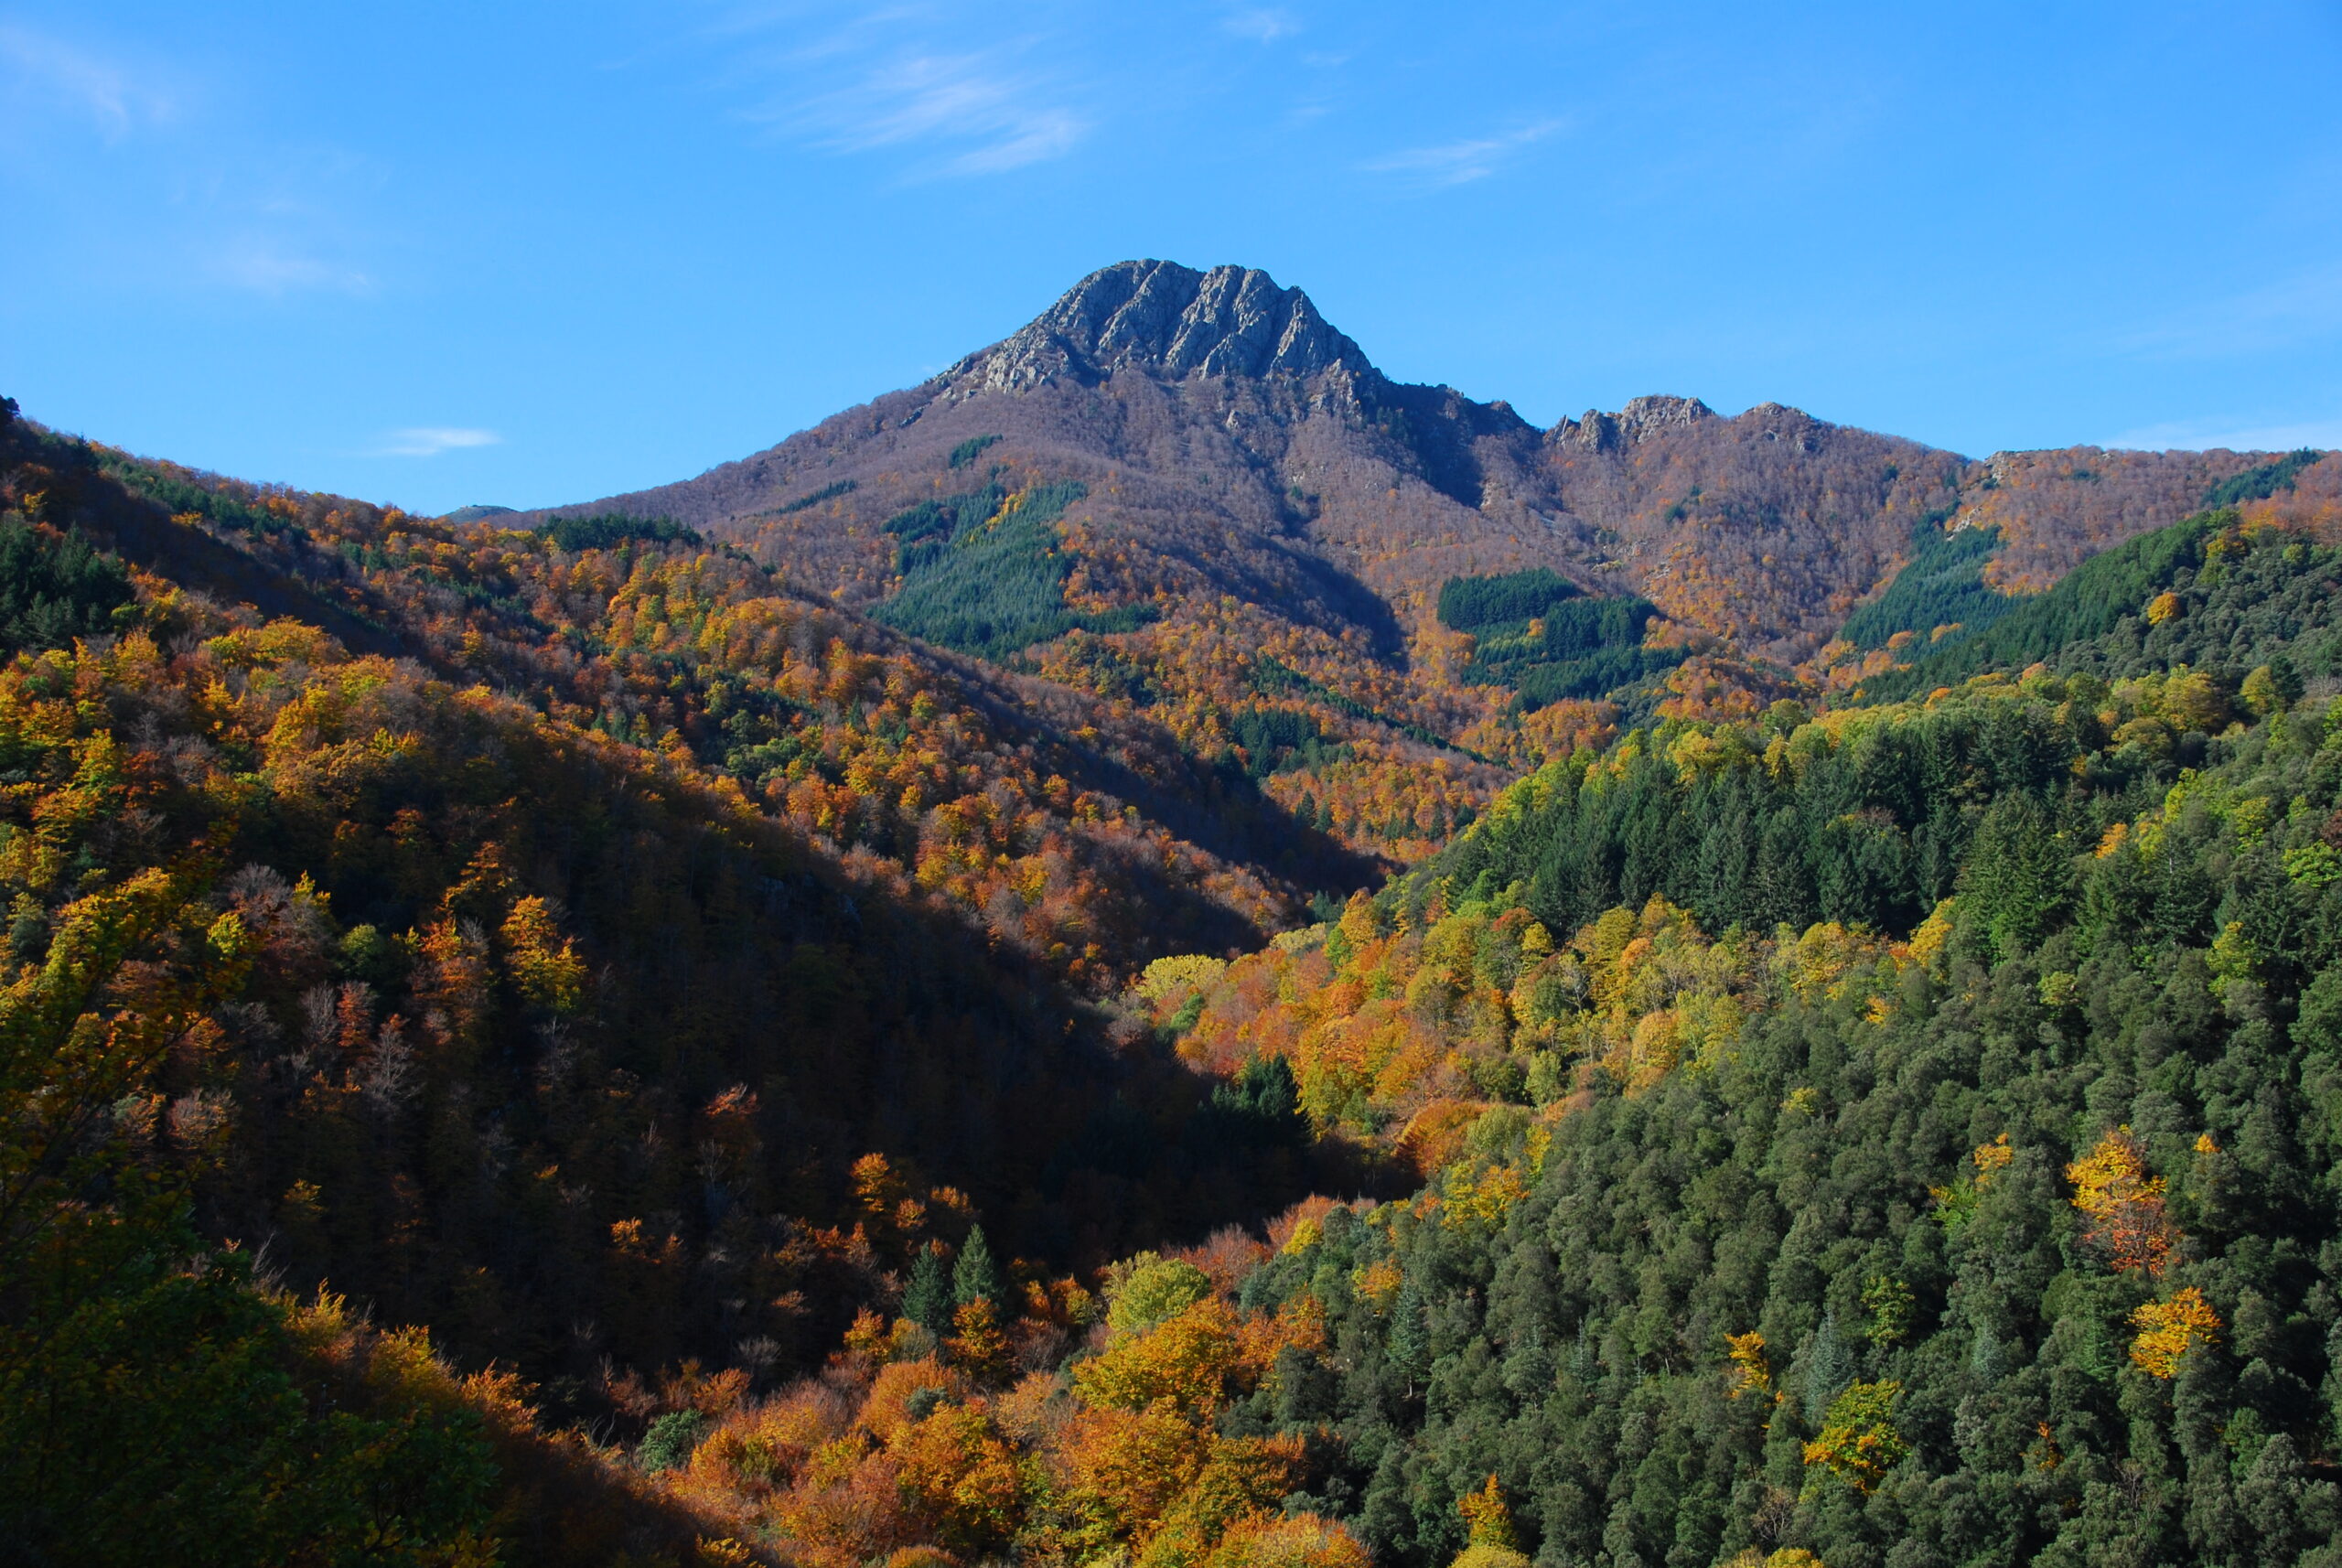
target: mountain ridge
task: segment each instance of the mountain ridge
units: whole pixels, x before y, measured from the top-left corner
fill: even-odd
[[[2246,454],[2111,454],[2079,447],[2057,473],[2021,456],[2014,486],[2007,454],[1984,461],[1767,403],[1725,416],[1695,397],[1654,393],[1538,429],[1506,403],[1389,378],[1298,289],[1255,269],[1139,260],[1095,270],[1021,328],[915,386],[886,393],[693,479],[525,513],[529,519],[603,510],[663,514],[721,534],[850,603],[876,602],[893,590],[882,525],[922,496],[913,476],[964,441],[987,439],[1091,488],[1087,516],[1132,552],[1186,562],[1172,593],[1224,592],[1270,606],[1295,586],[1273,558],[1299,550],[1382,599],[1419,656],[1429,602],[1446,576],[1545,566],[1589,591],[1641,593],[1681,626],[1778,664],[1812,660],[1855,606],[1881,591],[1905,560],[1923,518],[1993,511],[2009,544],[2012,585],[2044,585],[2091,552],[2186,514],[2209,487],[2251,466]],[[2065,472],[2121,470],[2119,516],[2099,517],[2063,488]],[[795,510],[808,498],[850,481],[856,495]],[[1111,603],[1142,603],[1146,585],[1127,583]],[[1195,533],[1221,534],[1217,552],[1196,549]]]

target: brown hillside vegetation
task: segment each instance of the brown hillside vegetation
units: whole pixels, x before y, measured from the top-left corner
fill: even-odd
[[[1664,612],[1650,634],[1772,665],[1738,683],[1757,690],[1821,650],[1850,612],[1893,579],[1928,523],[1993,524],[2006,543],[1989,580],[2009,592],[2032,592],[2090,553],[2170,521],[2255,457],[2227,452],[2017,454],[1985,463],[1767,403],[1726,418],[1690,397],[1647,397],[1539,432],[1505,405],[1389,381],[1295,289],[1280,288],[1260,272],[1134,261],[1094,273],[1023,330],[917,387],[891,393],[695,479],[558,510],[667,516],[746,548],[805,586],[859,606],[883,606],[905,587],[899,522],[909,509],[972,491],[993,471],[1004,494],[1050,485],[1080,487],[1055,527],[1071,609],[1157,619],[1098,628],[1112,658],[1147,668],[1153,701],[1227,716],[1248,696],[1241,679],[1188,660],[1191,628],[1228,602],[1295,645],[1309,675],[1366,707],[1518,763],[1536,760],[1538,733],[1503,686],[1458,682],[1472,650],[1449,639],[1432,611],[1447,579],[1545,566],[1590,594],[1641,594]],[[1318,708],[1320,725],[1347,740],[1366,735],[1342,712]],[[1359,849],[1390,852],[1402,842],[1338,830]],[[1064,631],[1035,622],[1034,640],[1052,644]]]
[[[2142,532],[2169,525],[2201,508],[2208,488],[2250,466],[2256,457],[2229,453],[2111,451],[2094,446],[1996,455],[1986,467],[1984,478],[1963,495],[1958,527],[1998,527],[2005,548],[1987,569],[1988,582],[2008,593],[2025,594],[2043,592],[2088,556]]]
[[[1110,989],[1155,952],[1236,947],[1288,920],[1308,890],[1363,886],[1375,866],[1283,811],[1241,768],[1217,767],[1227,744],[1197,745],[1106,682],[1038,681],[919,644],[800,589],[736,553],[650,532],[585,542],[486,524],[449,524],[340,498],[242,484],[53,438],[24,435],[8,482],[38,519],[86,529],[207,591],[341,629],[357,648],[416,658],[441,679],[489,687],[552,717],[732,777],[751,799],[843,854],[890,865],[926,894],[950,900],[988,934],[1095,989]]]
[[[981,1213],[1013,1255],[1068,1263],[1214,1219],[1262,1183],[1319,1181],[1291,1156],[1190,1142],[1182,1128],[1209,1086],[1081,1000],[1167,946],[1232,946],[1281,916],[1279,886],[1174,834],[1133,800],[1228,834],[1282,809],[1197,763],[1156,726],[1065,687],[929,657],[882,628],[786,593],[745,561],[650,542],[571,553],[532,534],[455,530],[340,500],[192,479],[16,425],[5,432],[7,524],[38,541],[177,539],[175,558],[267,575],[282,603],[319,605],[396,652],[356,654],[312,624],[219,601],[231,575],[189,584],[140,570],[120,640],[52,650],[0,673],[0,717],[11,751],[16,961],[37,961],[89,886],[167,866],[252,936],[248,972],[204,1026],[206,1055],[156,1090],[231,1151],[196,1187],[207,1228],[261,1248],[295,1281],[329,1280],[400,1321],[427,1316],[457,1349],[587,1385],[604,1365],[724,1364],[751,1341],[776,1370],[823,1348],[923,1234],[958,1235]],[[860,1158],[877,1151],[901,1173],[904,1193],[874,1210]],[[141,491],[167,488],[190,510],[165,519]]]

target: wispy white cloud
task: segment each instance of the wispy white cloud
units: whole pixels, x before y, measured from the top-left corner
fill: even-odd
[[[1488,177],[1523,149],[1563,130],[1565,122],[1551,118],[1499,134],[1405,150],[1365,162],[1360,166],[1369,172],[1401,177],[1428,187],[1445,188]]]
[[[736,38],[779,33],[786,41],[772,48],[746,50],[736,62],[736,72],[754,82],[758,101],[743,113],[749,121],[833,153],[854,155],[894,148],[911,155],[913,177],[999,174],[1065,156],[1081,143],[1094,124],[1061,74],[1039,64],[1047,39],[1033,36],[960,46],[951,20],[920,6],[892,6],[854,12],[827,29],[807,29],[799,12],[733,13],[720,30]]]
[[[826,145],[841,151],[861,151],[920,143],[974,144],[943,160],[943,173],[997,173],[1060,156],[1070,150],[1089,127],[1082,116],[1047,101],[1038,80],[1006,68],[996,56],[982,53],[966,55],[908,55],[881,61],[851,88],[814,99],[803,105],[804,121]]]
[[[2342,413],[2334,417],[2288,423],[2225,419],[2173,422],[2146,426],[2122,433],[2106,443],[2111,447],[2154,450],[2206,450],[2223,448],[2238,451],[2289,451],[2305,447],[2342,450]]]
[[[366,456],[390,457],[433,457],[448,451],[500,445],[503,438],[493,431],[477,428],[449,427],[412,427],[390,432],[378,445],[369,450]]]
[[[59,231],[53,242],[82,270],[100,269],[136,287],[224,291],[274,297],[327,293],[365,297],[376,290],[372,270],[349,259],[363,249],[350,209],[382,177],[378,166],[328,146],[291,145],[256,137],[231,107],[242,93],[265,90],[265,83],[235,82],[234,66],[200,68],[180,59],[158,63],[130,51],[0,18],[0,178],[62,200],[80,231]]]
[[[214,281],[253,293],[274,295],[300,292],[319,292],[362,295],[373,292],[373,279],[362,270],[331,262],[281,241],[258,238],[232,242],[209,253],[208,273]]]
[[[64,109],[91,122],[112,141],[125,137],[140,126],[170,120],[177,110],[177,97],[157,76],[15,22],[0,22],[0,71],[9,82],[18,109],[33,105]]]
[[[1249,38],[1264,44],[1300,32],[1300,24],[1289,12],[1275,8],[1246,8],[1232,13],[1222,21],[1223,28],[1235,36]]]

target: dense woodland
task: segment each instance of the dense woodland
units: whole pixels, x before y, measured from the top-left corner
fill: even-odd
[[[890,1301],[917,1248],[989,1224],[1008,1278],[1044,1295],[1000,1326],[1025,1351],[1063,1332],[1068,1271],[1317,1189],[1380,1181],[1363,1153],[1245,1136],[1206,1081],[1090,1000],[1105,943],[1039,940],[1091,926],[1050,889],[1112,887],[1134,943],[1248,930],[1190,869],[1202,858],[1119,800],[1040,769],[1098,761],[968,689],[982,674],[930,663],[850,618],[774,593],[765,574],[666,527],[588,519],[556,537],[449,531],[177,476],[12,424],[8,533],[19,660],[0,677],[9,786],[9,1289],[12,1491],[32,1540],[63,1542],[88,1509],[118,1511],[124,1553],[167,1524],[190,1561],[268,1554],[139,1478],[91,1464],[134,1418],[56,1422],[39,1412],[135,1386],[242,1320],[242,1358],[317,1404],[352,1355],[332,1300],[357,1301],[374,1323],[424,1326],[463,1368],[524,1380],[547,1426],[624,1434],[717,1374],[764,1387],[820,1364],[860,1307]],[[296,1480],[306,1438],[295,1430],[189,1481],[231,1512]],[[156,1393],[160,1466],[210,1450],[237,1373],[209,1387]],[[548,575],[546,611],[592,582],[596,634],[491,641],[534,612],[509,602],[532,566]],[[133,1235],[58,1218],[128,1182],[142,1184]],[[1190,815],[1252,779],[1177,755]],[[742,648],[806,682],[799,698],[725,682]],[[355,1540],[428,1498],[385,1483],[344,1522]],[[268,574],[282,617],[215,598],[285,559],[302,568]],[[130,1284],[142,1269],[157,1282],[87,1318],[90,1277]],[[714,658],[661,660],[681,613]],[[885,854],[846,815],[877,798],[889,809]],[[371,521],[377,543],[328,552],[318,538]],[[446,1519],[486,1529],[485,1480]],[[1144,792],[1143,742],[1112,777]],[[128,546],[132,564],[97,553],[84,525]],[[134,564],[169,556],[188,585]]]
[[[2218,544],[2158,626],[2193,625],[2150,656],[2128,625],[2063,650],[2075,673],[1986,677],[1919,703],[1773,717],[1772,733],[1686,725],[1547,768],[1514,789],[1441,861],[1331,925],[1205,978],[1170,1020],[1198,1062],[1290,1061],[1305,1115],[1416,1149],[1440,1174],[1414,1200],[1329,1212],[1237,1285],[1241,1312],[1322,1315],[1329,1350],[1249,1412],[1273,1431],[1338,1434],[1296,1504],[1346,1520],[1381,1562],[1440,1563],[1497,1534],[1538,1562],[1710,1562],[1789,1550],[1841,1563],[2331,1561],[2342,1519],[2336,1468],[2342,1104],[2342,721],[2303,695],[2305,668],[2332,691],[2336,550],[2313,536],[2223,513],[2189,531]],[[1919,779],[1941,811],[1910,812],[1898,791]]]
[[[2342,1563],[2342,461],[2118,462],[2054,479],[2132,520],[2186,490],[2160,529],[2020,504],[2050,459],[2003,460],[1982,491],[1957,460],[1763,408],[1732,421],[1657,399],[1559,431],[1540,449],[1619,556],[1714,535],[1713,570],[1821,530],[1836,553],[1735,580],[1555,569],[1457,544],[1402,558],[1414,586],[1324,573],[1296,544],[1178,542],[1116,521],[1176,499],[1022,432],[940,427],[895,471],[783,477],[757,530],[644,503],[447,520],[199,474],[0,420],[0,1490],[8,1561],[1319,1568]],[[1357,435],[1448,506],[1509,428],[1497,415],[1362,382]],[[1348,504],[1335,469],[1275,493],[1270,532],[1295,540]],[[858,591],[775,541],[821,525],[871,562]],[[1291,392],[1268,383],[1221,411],[1227,429]],[[2095,528],[2079,570],[2019,581]]]

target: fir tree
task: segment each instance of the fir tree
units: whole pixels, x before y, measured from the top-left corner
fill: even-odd
[[[1426,1304],[1415,1281],[1411,1277],[1403,1282],[1393,1304],[1387,1344],[1387,1358],[1391,1366],[1406,1376],[1411,1393],[1416,1380],[1427,1368],[1430,1361]]]
[[[926,1329],[940,1341],[950,1330],[954,1302],[946,1280],[940,1244],[919,1248],[902,1300],[902,1316]]]
[[[1837,1397],[1853,1380],[1854,1364],[1853,1356],[1838,1332],[1835,1316],[1826,1312],[1809,1352],[1805,1372],[1804,1410],[1809,1421],[1818,1423]]]
[[[999,1305],[1003,1293],[1002,1279],[981,1225],[972,1230],[953,1270],[951,1282],[953,1305],[962,1308],[980,1300]]]

